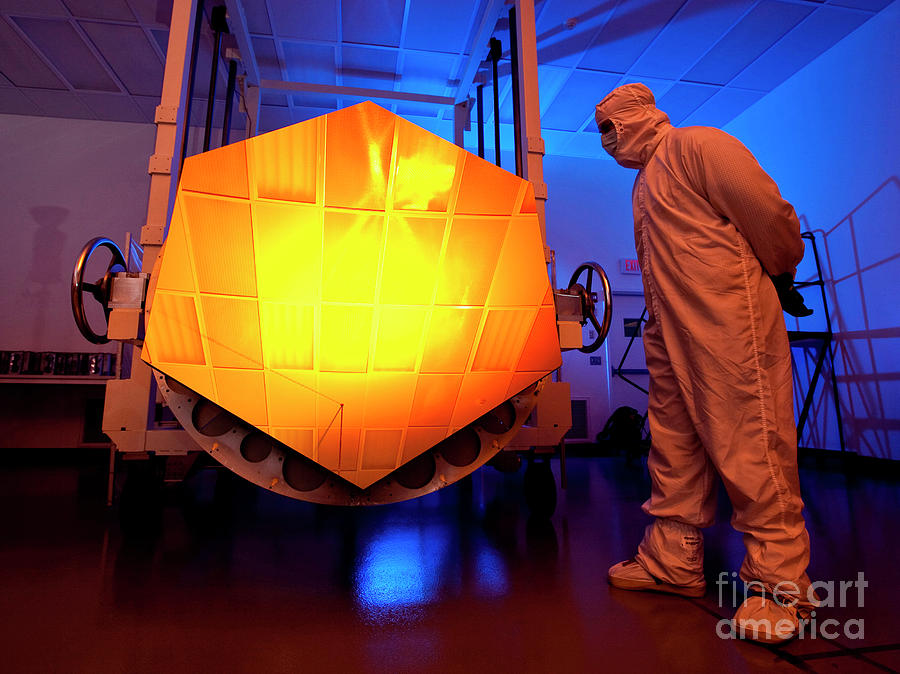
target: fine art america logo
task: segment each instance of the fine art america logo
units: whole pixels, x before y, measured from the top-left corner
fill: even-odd
[[[798,631],[795,622],[782,617],[771,620],[762,617],[754,621],[746,621],[746,630],[753,630],[770,635],[786,637],[795,633],[798,639],[835,639],[842,636],[848,639],[864,639],[864,620],[860,618],[841,620],[818,615],[816,610],[832,608],[864,608],[864,591],[869,584],[862,571],[858,573],[856,580],[824,581],[812,582],[804,594],[795,582],[784,581],[774,586],[766,585],[758,581],[741,582],[734,571],[730,573],[722,571],[717,580],[719,606],[724,608],[727,598],[732,605],[737,605],[751,597],[761,597],[765,600],[775,601],[783,607],[796,608],[801,619]],[[741,630],[732,620],[722,619],[717,623],[716,630],[718,636],[723,639],[742,638]],[[738,586],[743,584],[743,589],[739,591]]]

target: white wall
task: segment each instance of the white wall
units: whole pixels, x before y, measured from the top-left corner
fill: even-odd
[[[895,2],[726,126],[726,130],[745,142],[818,238],[837,343],[836,372],[848,447],[870,456],[900,459],[900,306],[895,295],[900,275],[900,138],[897,116],[900,105],[900,3]],[[839,446],[831,395],[817,396],[812,423],[804,438],[804,445],[835,449]],[[815,316],[789,326],[793,329],[822,329],[825,315],[819,310]],[[799,275],[809,277],[812,267],[810,250]]]
[[[548,186],[547,227],[548,245],[557,252],[557,288],[565,288],[573,271],[584,261],[597,261],[607,273],[614,293],[631,293],[613,297],[614,317],[607,342],[592,356],[601,358],[599,364],[591,365],[590,355],[575,351],[564,354],[563,379],[572,385],[572,397],[588,399],[588,439],[592,440],[615,408],[624,405],[635,407],[643,413],[646,409],[646,395],[610,375],[610,367],[619,363],[627,343],[624,337],[623,318],[638,318],[643,307],[641,276],[620,274],[619,259],[635,259],[631,191],[636,171],[624,169],[605,156],[594,159],[547,156],[544,161],[545,180]],[[642,347],[637,339],[625,367],[644,367]],[[646,387],[646,377],[637,377],[642,384]]]
[[[84,340],[76,328],[71,314],[69,294],[73,264],[82,246],[91,238],[105,234],[123,245],[126,231],[136,235],[145,221],[149,183],[147,167],[155,135],[154,125],[5,115],[0,115],[0,154],[3,158],[4,205],[2,215],[3,245],[0,249],[0,309],[0,350],[67,351],[115,350],[115,345],[98,348]]]

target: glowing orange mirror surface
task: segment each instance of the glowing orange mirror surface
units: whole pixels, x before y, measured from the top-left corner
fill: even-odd
[[[561,361],[552,297],[531,184],[368,102],[186,159],[169,230],[158,267],[142,356],[149,364],[356,485],[366,487],[555,369]]]

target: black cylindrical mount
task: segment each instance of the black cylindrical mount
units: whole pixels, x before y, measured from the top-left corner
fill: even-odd
[[[520,111],[520,98],[518,52],[518,45],[515,6],[509,10],[510,53],[513,107],[514,141],[515,159],[515,172],[519,177],[523,177],[522,162],[522,135]]]
[[[495,144],[495,162],[497,166],[501,166],[500,141],[499,99],[498,64],[502,51],[501,41],[495,38],[490,38],[490,59],[492,63],[493,97],[494,142]]]
[[[223,125],[221,146],[228,145],[233,107],[233,102],[236,83],[237,63],[233,58],[229,62],[229,68],[225,102],[225,108],[223,118]]]

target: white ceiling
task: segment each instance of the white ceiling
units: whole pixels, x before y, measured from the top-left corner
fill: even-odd
[[[601,150],[593,119],[593,105],[614,86],[631,81],[644,81],[654,90],[660,107],[678,124],[723,125],[885,7],[891,0],[557,0],[536,0],[536,17],[542,126],[549,153],[594,156]],[[472,46],[490,0],[241,0],[261,78],[442,96],[456,96],[471,52],[486,59],[487,45]],[[172,0],[0,0],[0,113],[36,115],[151,123],[160,93]],[[277,128],[360,101],[353,96],[269,91],[264,92],[260,130]],[[429,103],[376,99],[380,104],[445,137],[452,136],[451,107]],[[504,7],[494,33],[503,42],[504,58],[500,68],[500,115],[505,146],[511,136],[512,109],[508,60],[509,35]],[[198,64],[192,122],[203,124],[211,58],[211,35],[205,25]],[[485,118],[492,121],[489,67],[483,63],[479,73],[485,75]],[[226,84],[223,66],[217,90],[221,99]],[[466,136],[467,144],[474,144],[474,133]],[[485,133],[490,148],[492,132]]]

